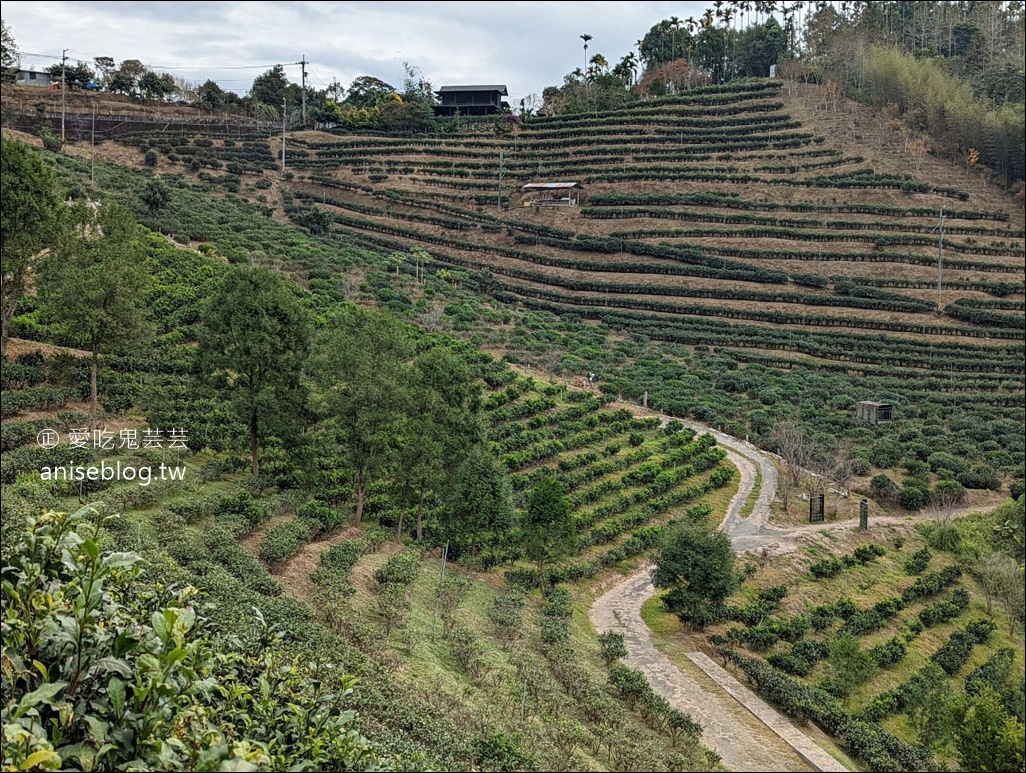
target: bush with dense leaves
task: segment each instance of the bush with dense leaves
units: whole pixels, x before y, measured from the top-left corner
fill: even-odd
[[[718,653],[739,668],[756,686],[760,693],[800,721],[813,720],[825,731],[838,738],[874,771],[918,771],[934,769],[935,763],[928,749],[905,742],[876,725],[858,718],[845,709],[841,702],[821,689],[803,684],[779,672],[771,666],[753,658],[743,656],[729,649],[721,648]]]
[[[271,564],[279,564],[291,558],[299,549],[303,545],[318,533],[319,527],[317,523],[298,518],[297,519],[281,524],[269,530],[264,536],[259,549],[259,558]]]
[[[380,586],[392,585],[407,586],[411,584],[415,578],[420,564],[420,555],[416,552],[408,551],[393,554],[382,566],[375,571],[374,578]]]
[[[928,548],[924,547],[911,555],[903,564],[903,568],[906,573],[912,575],[919,575],[927,569],[931,558],[931,554]]]
[[[321,502],[315,500],[303,505],[298,512],[299,518],[318,522],[322,532],[332,531],[346,525],[347,519],[345,515]]]
[[[3,769],[184,770],[364,769],[384,764],[354,728],[356,717],[344,708],[354,681],[329,663],[314,664],[284,652],[275,636],[235,637],[233,643],[216,643],[203,637],[204,626],[193,606],[194,588],[178,590],[140,581],[141,559],[132,553],[101,553],[84,511],[71,516],[55,512],[31,519],[5,558],[2,580],[4,635]],[[38,636],[40,631],[67,632],[62,635]]]
[[[620,633],[610,631],[599,634],[598,639],[600,647],[600,655],[608,668],[617,660],[625,658],[628,654],[624,642],[624,635]]]

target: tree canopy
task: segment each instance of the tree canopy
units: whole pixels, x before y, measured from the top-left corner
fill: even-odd
[[[18,304],[25,294],[34,261],[44,249],[52,245],[56,238],[59,203],[54,176],[38,154],[24,144],[4,137],[0,141],[0,226],[0,253],[2,261],[2,354],[6,354],[9,322],[16,313]]]
[[[276,65],[255,78],[250,90],[250,95],[253,101],[269,106],[277,110],[280,109],[286,97],[289,83],[282,64]]]
[[[307,390],[301,378],[309,346],[310,322],[293,289],[280,275],[264,269],[234,266],[224,274],[203,315],[197,354],[197,364],[206,382],[230,395],[234,411],[249,433],[252,474],[259,475],[259,448],[262,441],[273,435],[294,439],[302,428],[306,409]]]
[[[675,612],[681,620],[701,626],[715,618],[716,610],[738,586],[738,579],[733,569],[734,556],[729,536],[721,532],[713,532],[702,523],[684,523],[674,527],[667,532],[658,555],[656,571],[653,580],[655,587],[668,590],[664,597],[664,603],[669,610]]]
[[[62,326],[66,340],[87,349],[92,355],[90,398],[91,410],[94,414],[98,409],[97,384],[100,354],[138,352],[150,339],[154,330],[145,313],[152,279],[145,249],[141,241],[142,232],[130,211],[117,204],[94,205],[90,202],[77,202],[71,208],[66,227],[61,230],[57,244],[41,263],[38,279],[39,292],[47,315]]]
[[[457,470],[449,490],[445,510],[445,532],[455,543],[468,546],[472,555],[476,554],[482,538],[487,534],[500,534],[509,530],[512,524],[513,514],[510,483],[503,467],[489,450],[479,444],[471,449]]]
[[[315,342],[311,367],[318,390],[314,398],[318,412],[335,431],[347,466],[353,471],[356,494],[356,523],[360,524],[370,485],[392,461],[406,430],[403,408],[408,398],[407,365],[411,352],[409,339],[395,317],[360,306],[347,306],[329,320]]]
[[[521,522],[521,528],[526,556],[536,563],[541,586],[544,592],[544,576],[545,564],[573,551],[576,546],[577,538],[572,517],[572,508],[564,493],[562,482],[553,477],[545,477],[529,493]]]

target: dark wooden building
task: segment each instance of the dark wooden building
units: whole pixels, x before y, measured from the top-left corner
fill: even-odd
[[[443,86],[436,93],[440,103],[434,106],[434,113],[439,116],[451,116],[456,114],[474,116],[480,116],[500,113],[510,106],[501,98],[508,95],[506,85],[470,85],[466,86]]]

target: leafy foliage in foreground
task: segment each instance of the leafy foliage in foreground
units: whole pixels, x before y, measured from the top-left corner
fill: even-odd
[[[342,709],[354,680],[329,665],[291,659],[268,632],[232,646],[220,646],[206,638],[191,599],[196,591],[140,582],[141,558],[133,553],[101,553],[84,510],[70,516],[53,512],[31,519],[4,565],[2,587],[3,633],[3,769],[152,769],[177,770],[362,769],[383,763],[353,727],[355,713]]]

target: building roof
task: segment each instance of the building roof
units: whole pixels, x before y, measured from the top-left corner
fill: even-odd
[[[522,186],[520,190],[535,190],[558,189],[584,188],[582,184],[578,182],[550,182],[548,183],[529,183]]]
[[[443,86],[438,89],[436,93],[479,91],[492,92],[497,91],[504,96],[508,96],[507,86],[501,85],[477,85],[455,86]]]
[[[860,401],[859,405],[865,405],[877,407],[892,406],[892,403],[888,402],[868,401]]]

